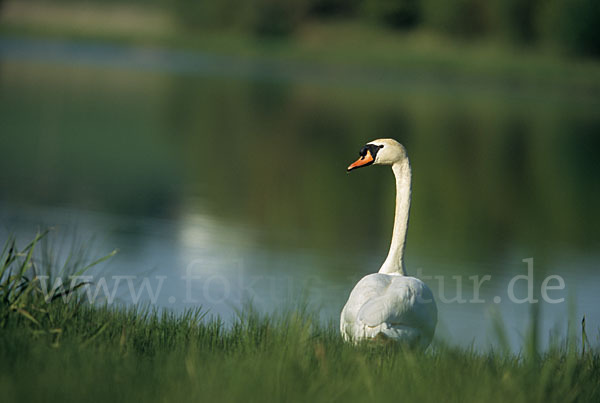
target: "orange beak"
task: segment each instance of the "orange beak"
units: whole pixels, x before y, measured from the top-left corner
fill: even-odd
[[[361,157],[353,163],[347,167],[347,172],[349,172],[354,169],[364,166],[368,165],[374,162],[374,160],[372,156],[370,151],[367,151],[366,155]]]

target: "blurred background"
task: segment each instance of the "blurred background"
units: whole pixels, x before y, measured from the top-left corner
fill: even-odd
[[[307,299],[325,321],[336,321],[355,281],[379,268],[388,250],[392,227],[395,189],[391,171],[377,167],[344,173],[365,142],[391,136],[406,145],[413,167],[413,199],[406,254],[408,273],[445,277],[443,289],[436,279],[427,280],[438,299],[440,323],[436,337],[448,342],[485,348],[494,342],[494,318],[502,317],[512,345],[517,351],[532,327],[542,343],[563,335],[586,314],[591,335],[600,325],[598,290],[600,286],[600,163],[600,3],[595,0],[234,0],[112,0],[106,1],[0,0],[0,241],[12,232],[23,238],[48,225],[55,228],[59,246],[93,238],[97,255],[120,249],[102,275],[166,276],[157,305],[178,310],[199,305],[227,319],[248,299],[263,311]],[[554,273],[564,277],[567,289],[550,294],[566,301],[560,304],[513,304],[507,300],[507,284],[514,275],[528,273],[524,258],[535,260],[536,297],[543,277]],[[472,275],[493,276],[481,289],[482,304],[442,302],[458,295],[472,299]],[[180,278],[187,273],[195,274],[193,304],[185,301],[186,284]],[[127,305],[126,285],[116,298]],[[526,296],[526,284],[520,282],[516,294]],[[540,314],[538,323],[532,323],[532,309]],[[463,276],[462,291],[452,276]],[[68,254],[68,247],[57,247],[57,254]]]

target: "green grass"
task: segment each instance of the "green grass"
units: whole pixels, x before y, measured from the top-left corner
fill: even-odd
[[[207,319],[199,309],[180,314],[133,307],[129,309],[90,306],[75,298],[65,303],[61,297],[48,302],[37,289],[35,277],[30,274],[34,268],[36,240],[20,250],[12,241],[7,243],[0,262],[6,274],[0,282],[0,387],[3,402],[24,401],[65,402],[72,401],[125,402],[204,401],[439,401],[554,401],[561,402],[600,400],[600,356],[593,349],[583,353],[572,346],[555,347],[542,354],[515,355],[497,352],[480,352],[440,345],[433,346],[426,351],[415,351],[392,345],[372,344],[351,345],[343,342],[334,324],[321,325],[313,313],[301,308],[270,315],[260,315],[250,309],[240,313],[232,325],[225,326],[218,318]]]

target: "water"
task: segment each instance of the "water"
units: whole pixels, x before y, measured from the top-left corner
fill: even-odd
[[[540,287],[546,276],[560,275],[566,288],[547,292],[562,303],[540,303],[540,340],[546,345],[552,334],[564,335],[568,321],[578,322],[585,313],[589,332],[593,334],[600,324],[598,304],[600,225],[599,202],[600,96],[553,87],[509,86],[504,83],[459,82],[429,74],[365,71],[260,60],[243,60],[159,49],[0,39],[0,210],[1,234],[17,233],[24,242],[40,225],[54,226],[57,243],[91,239],[98,256],[118,247],[120,253],[93,275],[106,277],[109,288],[119,281],[114,302],[131,304],[146,278],[159,307],[180,310],[198,305],[229,320],[248,299],[267,312],[303,301],[320,310],[323,321],[336,320],[352,286],[364,275],[377,270],[387,252],[393,216],[394,190],[392,173],[377,166],[346,174],[344,170],[367,140],[392,136],[406,145],[413,167],[413,202],[406,255],[408,272],[427,277],[438,302],[440,322],[437,337],[452,343],[486,348],[493,343],[492,316],[502,315],[513,348],[518,351],[528,330],[531,304],[510,302],[508,286],[514,276],[527,274],[526,258],[534,258],[534,297],[541,300]],[[491,276],[480,286],[480,303],[474,303],[473,276]],[[516,281],[515,296],[523,299],[528,292],[525,280]],[[154,296],[145,288],[138,301],[148,304]]]

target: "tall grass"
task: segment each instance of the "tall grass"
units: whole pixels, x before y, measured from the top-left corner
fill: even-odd
[[[69,281],[70,276],[80,276],[91,268],[113,256],[117,251],[95,260],[90,260],[84,245],[74,243],[66,258],[62,261],[54,254],[47,242],[48,229],[37,233],[33,239],[23,248],[19,248],[15,236],[9,236],[5,243],[0,256],[0,327],[7,327],[13,322],[20,324],[20,320],[26,320],[30,326],[34,327],[34,333],[48,333],[53,335],[56,342],[62,331],[60,326],[67,317],[56,317],[55,309],[74,315],[83,300],[76,294],[78,289],[87,283],[83,282],[74,283]],[[74,305],[68,305],[52,304],[60,298],[63,302],[71,299],[75,296]],[[33,253],[41,243],[42,248],[38,248],[38,254]],[[61,282],[55,281],[60,277]]]
[[[153,402],[176,401],[411,401],[597,401],[600,397],[600,362],[598,352],[588,349],[584,354],[558,346],[536,356],[516,355],[501,351],[479,352],[437,344],[426,351],[409,350],[397,345],[367,343],[356,346],[343,342],[334,324],[321,324],[313,313],[301,307],[270,315],[261,315],[249,308],[241,312],[232,325],[227,326],[218,318],[206,318],[201,309],[190,310],[182,314],[137,307],[125,309],[85,304],[76,297],[64,303],[63,299],[37,298],[35,286],[22,298],[32,280],[23,286],[6,284],[22,284],[22,280],[15,279],[13,271],[30,261],[35,240],[17,254],[21,260],[2,281],[0,310],[4,319],[0,325],[0,389],[3,402],[22,401],[144,401]],[[14,242],[10,241],[3,256],[14,256]],[[19,307],[29,313],[24,315],[15,304],[16,300],[29,302]],[[46,328],[49,320],[61,327]]]

